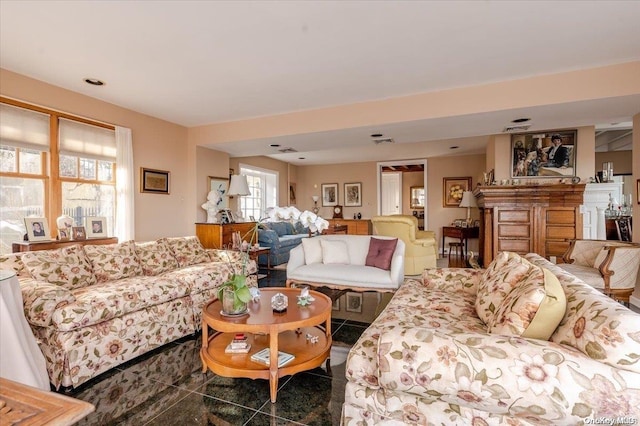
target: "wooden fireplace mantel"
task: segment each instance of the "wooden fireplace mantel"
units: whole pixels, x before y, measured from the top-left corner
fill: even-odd
[[[480,256],[486,268],[499,251],[512,251],[522,254],[534,252],[548,258],[555,256],[559,261],[568,247],[571,239],[582,238],[583,229],[580,206],[583,202],[585,184],[564,184],[542,185],[477,186],[473,192],[477,200],[481,216],[480,243]]]

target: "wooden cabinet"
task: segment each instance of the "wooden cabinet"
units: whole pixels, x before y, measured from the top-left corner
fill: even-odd
[[[31,242],[26,241],[22,242],[16,242],[12,243],[12,252],[24,252],[55,249],[78,244],[83,245],[97,245],[114,244],[118,242],[118,238],[114,237],[109,237],[107,238],[92,238],[83,240],[55,241]]]
[[[210,248],[221,249],[227,247],[231,247],[232,243],[232,234],[235,232],[240,232],[241,238],[248,241],[251,239],[250,232],[255,228],[256,222],[245,222],[241,223],[225,224],[203,223],[196,223],[196,235],[205,248]]]
[[[336,225],[345,225],[348,227],[347,234],[354,235],[372,235],[372,225],[370,220],[364,219],[327,219],[330,224],[330,227],[334,227]]]
[[[555,185],[482,186],[477,187],[474,191],[481,212],[480,249],[480,256],[486,268],[499,251],[511,251],[523,254],[530,252],[537,253],[544,257],[554,256],[560,261],[571,240],[582,238],[583,229],[582,218],[579,208],[583,201],[584,184],[566,185],[567,184]]]

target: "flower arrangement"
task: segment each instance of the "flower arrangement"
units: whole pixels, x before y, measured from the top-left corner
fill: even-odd
[[[243,240],[248,242],[248,244],[243,244],[235,248],[246,254],[242,263],[242,274],[233,273],[229,279],[219,287],[217,294],[218,298],[223,305],[223,310],[227,313],[233,315],[239,314],[246,311],[246,306],[252,297],[251,292],[247,285],[246,268],[249,257],[248,253],[257,241],[257,231],[262,222],[273,222],[290,221],[291,223],[300,222],[304,227],[308,227],[312,233],[320,233],[329,227],[329,222],[310,211],[300,212],[297,208],[290,206],[288,207],[275,207],[268,209],[266,218],[259,220],[253,228],[245,234]]]

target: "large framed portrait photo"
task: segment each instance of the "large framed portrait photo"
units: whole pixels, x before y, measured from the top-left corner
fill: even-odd
[[[544,178],[571,177],[576,176],[576,152],[577,130],[562,130],[560,131],[546,131],[515,134],[511,135],[511,177],[539,177]]]

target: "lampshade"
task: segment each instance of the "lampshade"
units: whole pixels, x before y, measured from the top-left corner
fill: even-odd
[[[319,200],[319,196],[315,195],[313,196],[312,197],[313,201],[316,202]]]
[[[459,207],[478,207],[475,197],[471,191],[464,191],[463,194],[462,199],[459,205]]]
[[[232,175],[231,178],[228,194],[230,196],[241,196],[250,195],[250,192],[247,181],[246,176],[242,175]]]

